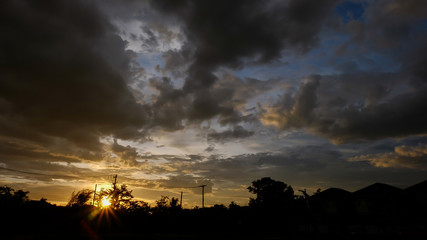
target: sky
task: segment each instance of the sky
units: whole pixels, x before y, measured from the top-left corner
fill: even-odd
[[[381,0],[365,1],[327,0],[321,1],[299,0],[239,0],[227,1],[157,0],[153,1],[135,0],[43,1],[15,0],[0,2],[0,184],[29,191],[32,199],[46,198],[50,203],[65,204],[73,192],[86,188],[107,188],[116,174],[118,183],[128,185],[136,199],[153,203],[162,196],[177,197],[183,192],[183,206],[189,208],[201,205],[201,188],[191,188],[205,184],[205,205],[237,203],[246,206],[251,195],[246,188],[255,180],[267,176],[291,185],[295,191],[305,189],[309,192],[336,186],[353,192],[377,181],[404,188],[427,179],[427,0]]]

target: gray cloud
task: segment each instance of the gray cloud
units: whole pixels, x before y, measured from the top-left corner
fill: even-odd
[[[217,141],[223,142],[224,141],[232,139],[237,139],[246,138],[251,136],[255,134],[254,133],[253,131],[249,131],[240,126],[234,126],[233,129],[221,132],[215,132],[215,131],[208,134],[208,140]]]
[[[160,184],[159,187],[166,189],[180,189],[184,190],[189,191],[196,194],[200,194],[202,190],[199,186],[203,185],[207,185],[205,187],[205,193],[212,193],[212,186],[214,185],[212,181],[211,180],[200,177],[195,177],[190,175],[186,175],[182,174],[183,175],[172,176],[170,177],[166,180],[158,180],[159,184]]]
[[[393,48],[394,52],[387,55],[390,57],[398,57],[405,51],[413,47],[407,44],[408,41],[417,41],[418,35],[422,34],[419,24],[420,20],[425,19],[427,5],[425,1],[419,0],[398,0],[394,1],[380,0],[367,3],[364,11],[362,20],[352,20],[343,26],[345,30],[351,34],[351,38],[339,47],[339,53],[343,53],[343,50],[351,52],[351,44],[358,46],[357,50],[362,51],[368,51],[373,50],[376,52],[387,51],[387,49]]]
[[[402,0],[394,1],[385,1],[383,0],[372,3],[370,7],[366,9],[367,26],[366,33],[367,40],[370,41],[378,47],[398,47],[407,40],[412,38],[411,34],[415,31],[419,31],[415,23],[420,20],[424,19],[427,13],[427,5],[425,1],[419,0],[410,0],[406,1]]]
[[[425,133],[427,129],[424,123],[427,119],[427,115],[423,111],[426,107],[427,89],[423,88],[416,89],[412,87],[407,75],[397,73],[395,74],[361,74],[334,76],[317,76],[309,77],[306,82],[301,85],[297,93],[293,95],[289,94],[283,96],[281,101],[263,110],[261,119],[264,124],[273,125],[281,129],[302,128],[330,139],[337,143],[358,140],[373,140],[391,137],[405,137]]]
[[[142,158],[142,156],[137,152],[136,148],[129,146],[125,146],[118,144],[117,139],[114,139],[114,142],[111,147],[112,152],[116,154],[122,162],[123,162],[127,165],[134,166],[138,165],[138,160]]]
[[[223,125],[235,125],[241,122],[252,122],[257,121],[256,115],[245,109],[249,101],[261,94],[269,91],[280,83],[278,80],[272,80],[262,81],[255,79],[241,79],[229,74],[224,74],[214,85],[210,90],[201,90],[196,94],[200,96],[194,99],[194,96],[185,94],[182,90],[175,87],[171,79],[166,77],[150,79],[150,86],[159,92],[153,99],[152,113],[153,121],[152,119],[153,126],[159,126],[170,131],[181,129],[185,126],[186,120],[190,123],[199,123],[203,120],[212,118],[218,115],[219,123]]]
[[[284,148],[276,152],[262,152],[254,154],[245,154],[228,157],[223,157],[219,155],[211,155],[207,161],[202,161],[186,167],[186,169],[192,169],[199,172],[204,177],[220,182],[233,182],[236,184],[248,184],[253,180],[265,176],[272,176],[273,178],[288,179],[297,179],[302,176],[306,176],[310,174],[317,174],[328,170],[332,166],[342,161],[341,155],[338,151],[331,149],[326,146],[303,146],[305,147]]]
[[[189,103],[190,99],[184,95],[179,89],[174,88],[173,84],[169,78],[164,77],[160,79],[150,79],[150,86],[160,92],[153,99],[153,124],[160,126],[168,130],[175,130],[182,129],[184,126],[182,120],[187,118],[188,113],[187,106]]]
[[[16,162],[6,163],[7,167],[1,167],[0,170],[3,177],[7,176],[8,177],[16,179],[21,179],[23,178],[29,181],[54,182],[58,180],[75,181],[87,180],[92,181],[101,181],[107,178],[106,173],[101,173],[91,170],[87,168],[81,168],[71,165],[61,165],[54,162],[53,163],[38,161],[31,161],[27,162],[21,161],[14,161]]]
[[[214,145],[210,145],[203,151],[208,152],[213,152],[215,150],[215,146]]]
[[[184,49],[179,50],[181,51],[175,51],[169,50],[162,55],[162,58],[164,62],[164,67],[160,69],[163,74],[170,72],[174,78],[183,78],[186,76],[185,73],[188,66],[191,61],[190,57],[191,55],[191,50],[189,49],[184,50]],[[187,48],[189,47],[187,46],[183,46]]]
[[[196,172],[202,177],[210,179],[218,186],[246,186],[250,185],[251,181],[267,176],[280,180],[292,185],[297,189],[305,188],[309,188],[313,191],[320,187],[323,189],[330,187],[342,187],[351,191],[359,189],[376,181],[394,183],[398,185],[407,184],[407,186],[425,178],[425,170],[421,169],[405,168],[378,168],[369,164],[365,161],[354,161],[350,162],[346,161],[346,150],[332,145],[321,145],[317,146],[309,145],[308,146],[292,147],[287,147],[275,152],[268,152],[253,154],[245,154],[228,157],[224,157],[217,155],[212,155],[205,161],[198,162],[192,165],[186,166],[186,170],[192,170]],[[398,178],[403,174],[408,174],[406,178]]]
[[[423,170],[427,170],[427,145],[419,144],[415,146],[400,145],[395,147],[393,152],[389,152],[372,154],[366,154],[352,157],[347,160],[351,162],[356,162],[365,161],[376,167],[385,168],[406,168]]]
[[[362,53],[369,55],[370,52],[375,52],[384,55],[390,60],[396,61],[400,66],[400,71],[407,72],[414,74],[413,81],[421,81],[424,86],[427,75],[425,68],[426,59],[425,54],[422,54],[427,48],[426,44],[427,34],[423,25],[427,14],[427,2],[420,0],[399,0],[393,1],[381,0],[368,3],[363,15],[363,20],[354,20],[349,22],[343,26],[343,31],[350,34],[350,39],[339,46],[336,51],[341,56],[349,55],[354,57]],[[394,71],[388,69],[385,71]]]
[[[329,1],[321,3],[315,3],[308,1],[267,2],[253,1],[218,1],[206,3],[201,3],[197,1],[151,1],[152,6],[166,13],[172,14],[182,21],[189,40],[198,47],[195,54],[196,61],[195,65],[205,66],[211,68],[220,65],[239,65],[243,57],[254,57],[259,55],[258,60],[262,62],[267,62],[280,56],[281,50],[286,46],[299,48],[302,52],[315,45],[317,34],[325,17],[331,9],[335,1]],[[204,81],[202,78],[194,81]]]
[[[180,95],[184,98],[190,97],[186,118],[199,121],[219,116],[226,122],[230,121],[234,122],[241,117],[237,110],[224,103],[232,99],[235,90],[214,88],[218,78],[212,73],[219,67],[241,67],[247,61],[259,63],[267,63],[279,58],[283,49],[293,50],[298,53],[304,53],[317,44],[317,35],[321,28],[323,21],[332,8],[335,1],[318,2],[300,1],[278,2],[272,1],[268,2],[256,1],[216,1],[212,2],[186,1],[152,1],[151,6],[181,23],[187,41],[181,55],[173,54],[177,56],[186,56],[173,59],[187,59],[191,51],[191,63],[188,69],[184,85]]]

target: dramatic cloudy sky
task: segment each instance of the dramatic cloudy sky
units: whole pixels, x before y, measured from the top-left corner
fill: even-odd
[[[318,188],[339,187],[352,191],[375,182],[383,182],[403,188],[427,179],[427,0],[381,0],[369,1],[309,0],[181,1],[175,0],[135,1],[37,1],[13,0],[0,2],[0,184],[30,191],[30,198],[37,199],[44,197],[55,203],[66,203],[72,192],[83,188],[106,187],[114,174],[118,174],[118,182],[128,184],[136,198],[151,202],[165,195],[176,197],[184,190],[184,206],[189,207],[200,205],[200,189],[190,187],[206,184],[206,205],[235,202],[245,206],[250,195],[246,188],[254,180],[267,176],[283,181],[296,189],[306,189],[310,192]]]

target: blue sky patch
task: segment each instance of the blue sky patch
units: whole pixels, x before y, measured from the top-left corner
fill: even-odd
[[[367,4],[365,3],[355,2],[351,1],[347,1],[341,3],[336,6],[336,12],[342,19],[344,23],[348,23],[352,20],[362,20],[363,14]]]

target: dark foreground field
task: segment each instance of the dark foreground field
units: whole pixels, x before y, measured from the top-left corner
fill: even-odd
[[[109,209],[99,209],[92,206],[74,207],[61,207],[47,205],[43,206],[29,206],[18,208],[2,209],[1,232],[1,239],[296,239],[427,239],[427,223],[425,213],[421,214],[409,213],[372,214],[362,215],[354,214],[344,215],[336,213],[315,213],[294,211],[283,212],[279,211],[275,212],[244,207],[233,209],[215,207],[203,209],[179,210],[160,213],[128,213],[116,211]]]

